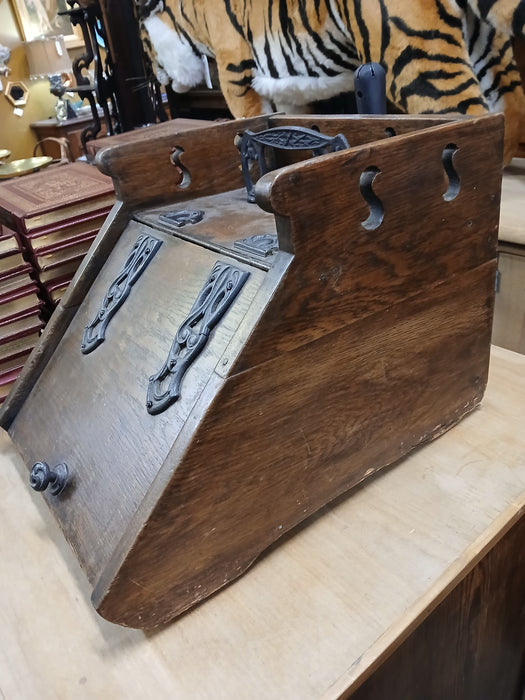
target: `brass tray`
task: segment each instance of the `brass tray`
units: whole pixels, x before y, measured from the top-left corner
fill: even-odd
[[[35,172],[49,165],[53,159],[51,156],[43,156],[39,157],[34,157],[12,161],[13,162],[2,164],[0,166],[0,179],[7,179]]]

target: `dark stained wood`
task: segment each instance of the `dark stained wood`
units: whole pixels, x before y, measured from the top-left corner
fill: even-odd
[[[355,146],[367,144],[397,135],[401,135],[436,126],[470,120],[472,117],[441,115],[368,115],[364,117],[355,114],[345,115],[290,115],[279,114],[271,116],[271,126],[279,126],[300,125],[310,128],[317,129],[323,133],[333,136],[342,132],[348,139],[350,146]]]
[[[194,129],[178,130],[174,124],[172,133],[166,132],[145,141],[124,144],[103,150],[97,154],[95,161],[101,171],[113,177],[118,198],[132,208],[172,203],[182,199],[231,190],[243,186],[239,155],[235,142],[236,134],[244,128],[260,130],[268,127],[268,117],[259,117],[251,119],[226,122],[210,127],[205,126],[198,120]],[[170,157],[174,148],[179,148],[182,153],[180,160],[189,173],[191,182],[187,187],[181,188],[182,175],[171,162]]]
[[[522,700],[525,687],[525,546],[525,516],[519,521],[447,597],[436,609],[357,691],[343,697],[350,697],[354,700],[376,700],[383,697],[392,700],[493,700]]]
[[[133,223],[126,231],[72,322],[69,329],[33,388],[31,399],[22,406],[12,429],[13,438],[19,446],[26,462],[31,465],[44,453],[52,464],[65,460],[76,477],[70,493],[59,501],[51,496],[51,502],[67,537],[73,544],[91,581],[97,580],[135,512],[162,466],[224,350],[246,312],[264,276],[262,271],[253,271],[232,311],[219,326],[197,367],[190,371],[176,412],[168,411],[158,416],[150,416],[145,409],[148,378],[162,366],[176,331],[186,316],[217,256],[203,247],[193,247],[189,271],[185,243],[153,231],[148,232],[163,240],[163,245],[134,286],[129,297],[108,327],[106,341],[89,356],[80,355],[80,344],[84,327],[96,316],[102,299],[143,227]],[[61,440],[48,427],[60,424]],[[134,457],[122,465],[123,451]]]
[[[478,153],[483,152],[494,162],[498,162],[501,144],[490,130],[480,129],[473,140],[470,123],[431,127],[420,132],[375,142],[364,148],[351,149],[331,157],[324,164],[326,177],[320,182],[317,169],[321,161],[315,161],[266,175],[258,184],[258,203],[266,209],[275,212],[281,247],[295,254],[286,285],[277,290],[273,303],[278,310],[251,337],[240,362],[239,371],[288,350],[297,342],[308,342],[348,322],[382,309],[386,303],[394,303],[420,292],[423,286],[435,284],[495,257],[496,252],[501,173],[497,167],[485,169],[481,188]],[[374,181],[374,192],[384,205],[384,220],[379,228],[366,232],[360,223],[367,219],[369,208],[360,193],[360,175],[371,166],[381,171]],[[459,148],[453,160],[461,179],[459,195],[451,202],[442,199],[449,183],[442,164],[442,151],[451,142]],[[291,322],[298,331],[291,338],[288,330]],[[351,126],[344,130],[351,143]],[[328,252],[327,240],[334,253]],[[295,205],[298,197],[302,206]]]
[[[235,137],[243,129],[274,125],[281,117],[232,122],[106,149],[97,156],[124,201],[118,215],[99,236],[97,247],[62,302],[69,326],[60,338],[48,337],[23,395],[0,417],[29,466],[35,461],[68,462],[74,479],[62,497],[45,496],[94,587],[93,603],[102,616],[121,624],[148,628],[168,621],[237,577],[273,542],[332,499],[452,427],[481,402],[487,377],[494,292],[502,137],[502,117],[489,116],[473,120],[411,121],[413,131],[287,166],[263,177],[256,187],[259,206],[245,202]],[[248,281],[183,380],[182,398],[160,415],[149,415],[145,406],[148,378],[161,368],[173,340],[217,259],[250,273]],[[157,237],[163,243],[108,327],[106,341],[89,356],[80,353],[81,336],[141,232]],[[263,259],[240,252],[233,242],[255,232],[269,233],[273,224],[280,249]],[[384,216],[374,229],[362,225],[370,212],[359,187],[362,173],[372,166],[378,170],[373,195],[381,200]],[[206,214],[201,222],[172,232],[156,218],[169,204],[175,208],[203,208]],[[456,150],[453,163],[460,180],[459,194],[449,202],[442,198],[448,184],[441,156],[450,143]],[[177,190],[169,157],[173,146],[181,146],[191,178],[189,187]],[[360,120],[326,119],[351,140],[364,139]],[[373,120],[372,134],[383,133],[389,121]],[[481,151],[486,175],[478,176]],[[143,204],[126,226],[139,201]]]
[[[162,622],[162,611],[171,605],[170,618],[241,574],[264,549],[304,518],[378,469],[394,462],[413,448],[442,434],[481,400],[488,368],[484,349],[490,344],[491,301],[495,264],[468,273],[458,287],[436,286],[422,295],[356,323],[247,372],[231,377],[217,394],[216,399],[178,461],[178,467],[107,591],[95,590],[95,603],[102,615],[136,627],[148,606],[150,622]]]
[[[174,203],[179,200],[227,191],[244,185],[239,165],[239,154],[235,144],[235,136],[246,129],[258,131],[266,128],[294,123],[310,127],[315,126],[325,133],[330,134],[344,133],[352,146],[388,138],[389,130],[393,129],[396,134],[413,133],[417,130],[451,122],[451,118],[430,116],[418,118],[410,116],[372,117],[289,117],[278,115],[228,121],[206,127],[201,120],[195,120],[195,127],[191,129],[190,120],[175,120],[155,127],[155,137],[104,149],[96,155],[96,163],[102,172],[113,177],[117,196],[132,208]],[[181,161],[191,176],[189,187],[179,188],[180,176],[170,161],[171,151],[178,146],[183,152]],[[184,128],[179,127],[178,122],[184,122]]]
[[[186,129],[191,129],[201,126],[210,126],[210,121],[191,119],[177,118],[169,121],[138,128],[111,136],[97,137],[86,142],[86,149],[88,158],[93,159],[96,154],[102,149],[130,143],[136,143],[153,137],[163,133],[172,133]]]

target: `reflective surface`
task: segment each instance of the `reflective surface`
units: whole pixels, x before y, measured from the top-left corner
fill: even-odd
[[[35,172],[44,167],[48,166],[53,160],[51,156],[43,156],[11,161],[13,162],[5,163],[0,165],[0,179],[6,179],[19,176],[33,172]]]

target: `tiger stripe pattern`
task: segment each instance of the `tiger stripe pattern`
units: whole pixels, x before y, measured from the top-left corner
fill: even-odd
[[[380,62],[386,71],[387,100],[403,113],[444,113],[480,114],[502,110],[506,116],[505,161],[510,159],[524,130],[525,100],[519,72],[514,59],[512,38],[524,36],[525,0],[339,0],[144,0],[140,0],[138,10],[144,45],[159,81],[182,93],[204,81],[203,57],[212,56],[216,59],[221,89],[233,117],[247,117],[278,110],[290,113],[307,111],[310,103],[353,90],[353,74],[360,64],[371,61]]]

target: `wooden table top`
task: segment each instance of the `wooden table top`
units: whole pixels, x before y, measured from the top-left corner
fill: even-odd
[[[151,633],[117,627],[97,616],[89,604],[90,589],[42,498],[28,489],[26,470],[5,433],[0,436],[0,461],[4,487],[0,503],[0,591],[0,687],[3,700],[73,698],[143,699],[256,698],[333,698],[356,685],[417,625],[525,512],[525,356],[493,347],[488,388],[482,406],[446,434],[319,513],[260,560],[244,577],[167,627]]]

